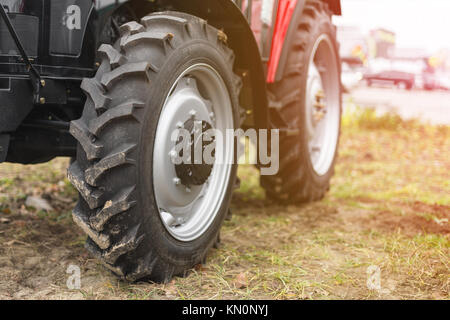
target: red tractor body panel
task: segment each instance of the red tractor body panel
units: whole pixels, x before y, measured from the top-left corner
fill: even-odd
[[[290,25],[293,14],[297,4],[297,0],[280,0],[278,4],[277,13],[277,18],[275,22],[273,37],[272,42],[271,52],[268,64],[267,73],[267,82],[272,84],[275,80],[276,72],[278,67],[281,55],[287,32]]]
[[[247,11],[247,16],[250,22],[250,26],[254,34],[256,40],[259,45],[265,42],[270,44],[270,54],[267,60],[266,77],[267,83],[272,83],[279,79],[279,75],[283,70],[279,70],[280,66],[284,70],[284,64],[279,64],[283,57],[283,50],[290,50],[284,46],[290,44],[290,38],[288,33],[292,32],[292,20],[297,18],[297,15],[301,13],[306,1],[304,0],[273,0],[273,10],[276,14],[271,26],[272,33],[269,39],[262,39],[262,33],[263,23],[261,20],[262,8],[264,0],[258,1],[243,0],[241,9],[245,14]],[[328,6],[331,13],[339,15],[341,14],[340,0],[323,0]],[[251,8],[247,8],[250,4]]]

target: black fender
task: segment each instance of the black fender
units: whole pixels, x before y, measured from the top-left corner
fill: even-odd
[[[283,46],[279,62],[275,76],[275,82],[280,81],[285,73],[286,64],[289,51],[296,31],[297,25],[296,21],[299,21],[302,13],[306,4],[306,0],[298,0],[295,10],[291,19],[291,22],[289,26]],[[341,15],[341,5],[340,0],[321,0],[328,4],[329,11],[336,15]]]
[[[124,4],[114,7],[111,2],[115,2],[115,0],[104,0],[98,2],[97,9],[100,15],[111,15],[111,11],[115,11],[120,10],[125,7],[130,8],[135,12],[138,18],[140,18],[152,12],[170,10],[183,12],[194,15],[203,19],[216,28],[224,31],[228,38],[228,44],[235,53],[236,57],[235,66],[235,72],[243,78],[243,89],[241,95],[241,104],[247,111],[247,120],[244,125],[259,128],[267,128],[267,94],[264,67],[258,46],[252,31],[247,20],[239,8],[230,0],[162,0],[153,2],[141,0],[120,0]]]

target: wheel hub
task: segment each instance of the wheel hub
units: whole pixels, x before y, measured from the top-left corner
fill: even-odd
[[[180,158],[184,157],[184,150],[191,150],[190,154],[188,158],[191,160],[186,163],[176,164],[175,169],[177,176],[182,184],[188,188],[192,185],[199,186],[204,184],[210,176],[213,169],[213,164],[206,163],[203,157],[206,148],[216,142],[214,138],[210,139],[206,139],[207,131],[213,128],[210,123],[206,121],[198,120],[193,116],[184,123],[182,128],[186,130],[190,133],[190,138],[188,142],[183,142],[182,136],[178,139],[177,144],[186,143],[190,145],[181,149],[178,154]],[[202,155],[200,160],[195,158],[199,156],[197,155]],[[215,150],[213,150],[212,155],[214,157]],[[196,149],[202,152],[198,152],[196,155]]]

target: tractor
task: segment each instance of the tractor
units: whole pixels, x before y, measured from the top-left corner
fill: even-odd
[[[227,135],[212,137],[208,142],[194,138],[198,130],[203,138],[209,128],[218,131],[245,129],[269,130],[278,132],[278,171],[270,175],[261,175],[260,182],[270,200],[285,204],[320,200],[329,189],[336,159],[340,132],[341,108],[340,60],[332,16],[342,14],[339,0],[0,0],[0,162],[31,164],[46,162],[56,157],[71,157],[68,178],[79,193],[79,199],[73,211],[73,220],[87,235],[86,248],[116,275],[127,281],[147,279],[157,282],[168,282],[172,277],[185,275],[196,265],[204,262],[208,251],[220,242],[220,227],[228,216],[232,194],[237,184],[236,144]],[[184,153],[173,149],[182,140],[173,138],[178,129],[194,137],[189,146],[212,149],[214,161],[177,162],[173,160]]]

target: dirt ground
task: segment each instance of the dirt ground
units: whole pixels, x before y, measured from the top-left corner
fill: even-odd
[[[369,299],[450,299],[450,128],[401,121],[396,115],[379,118],[367,111],[345,115],[338,163],[330,192],[323,201],[305,205],[282,207],[266,201],[263,190],[258,185],[258,172],[252,167],[240,167],[242,183],[232,202],[233,218],[225,223],[221,234],[222,242],[220,248],[211,250],[206,264],[196,266],[186,278],[177,278],[168,284],[126,283],[118,280],[84,249],[85,235],[72,223],[71,214],[77,195],[65,177],[68,159],[56,159],[50,163],[34,166],[0,164],[0,299]],[[79,266],[81,270],[81,289],[72,290],[67,287],[69,265]],[[31,195],[47,200],[53,209],[38,211],[25,202]],[[374,277],[379,269],[379,284]]]

